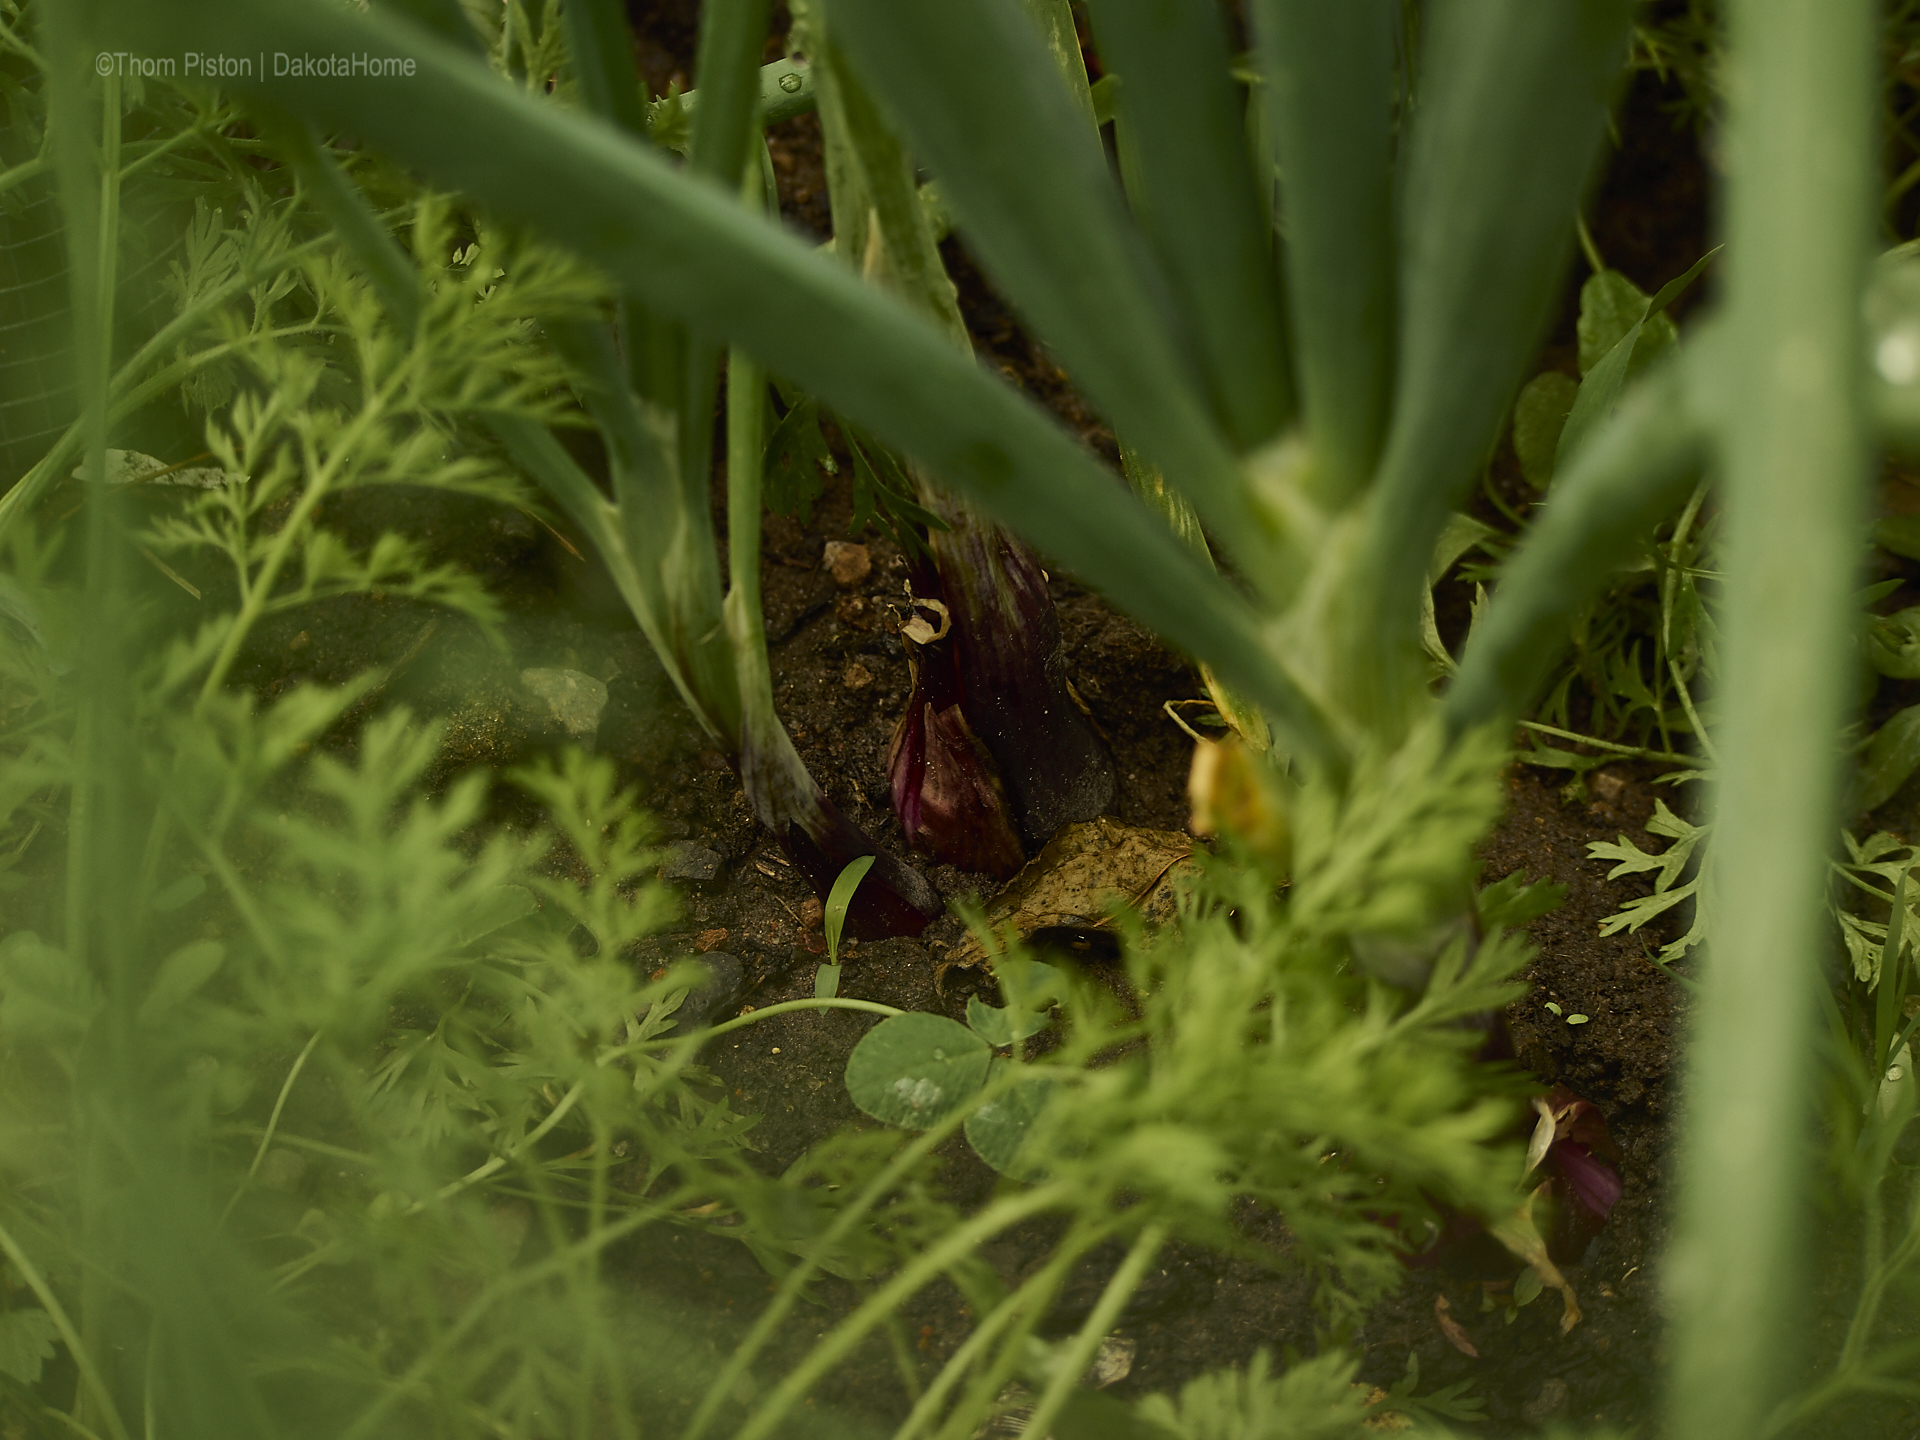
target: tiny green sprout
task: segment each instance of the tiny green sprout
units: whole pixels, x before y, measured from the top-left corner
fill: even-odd
[[[838,953],[847,914],[858,886],[875,862],[875,855],[864,855],[850,862],[836,879],[823,909],[823,922],[829,957],[828,963],[821,965],[816,972],[815,999],[833,999],[837,994],[841,968]]]
[[[834,999],[837,995],[841,969],[838,952],[847,914],[857,887],[876,861],[874,854],[856,858],[846,866],[836,879],[823,910],[823,923],[830,961],[819,966],[816,972],[815,999]]]
[[[1545,1003],[1545,1008],[1557,1016],[1563,1015],[1562,1007],[1555,1003],[1550,1001]]]
[[[1588,1023],[1590,1017],[1584,1014],[1574,1014],[1566,1017],[1568,1025],[1576,1025]]]

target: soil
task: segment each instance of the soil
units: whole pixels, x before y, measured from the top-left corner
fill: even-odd
[[[1568,787],[1566,773],[1518,767],[1508,776],[1509,810],[1482,850],[1488,881],[1517,871],[1567,887],[1565,905],[1531,925],[1530,993],[1506,1014],[1519,1059],[1541,1082],[1566,1084],[1602,1108],[1620,1152],[1624,1194],[1590,1253],[1570,1270],[1586,1319],[1562,1337],[1552,1294],[1508,1317],[1476,1277],[1419,1271],[1372,1315],[1356,1341],[1364,1381],[1392,1385],[1418,1357],[1423,1392],[1462,1381],[1486,1404],[1487,1436],[1532,1435],[1556,1420],[1647,1425],[1662,1389],[1657,1267],[1667,1234],[1665,1171],[1685,1010],[1683,988],[1648,958],[1670,931],[1601,937],[1599,927],[1644,881],[1610,882],[1586,845],[1624,835],[1651,852],[1665,844],[1643,831],[1658,796],[1679,805],[1650,766],[1615,763]],[[372,664],[386,675],[372,703],[407,702],[448,722],[440,780],[476,766],[496,771],[567,738],[517,676],[525,667],[571,668],[606,683],[609,700],[593,737],[690,868],[680,921],[634,958],[649,968],[695,949],[738,960],[731,1012],[810,995],[824,943],[804,910],[811,891],[750,813],[736,778],[678,700],[585,544],[512,510],[439,496],[386,493],[344,502],[327,521],[362,535],[401,527],[487,574],[508,608],[503,652],[469,623],[392,600],[346,600],[262,627],[242,678],[268,694],[300,679],[342,680]],[[870,574],[843,588],[822,567],[823,544],[846,537],[851,498],[836,480],[806,524],[774,516],[766,526],[762,571],[777,705],[813,775],[852,819],[896,854],[905,852],[889,801],[883,759],[909,689],[904,653],[891,628],[907,565],[891,541],[869,534]],[[1203,693],[1189,665],[1059,570],[1051,575],[1072,679],[1116,757],[1119,819],[1159,828],[1183,829],[1189,744],[1162,706]],[[1138,1346],[1131,1372],[1109,1392],[1130,1399],[1270,1350],[1314,1351],[1316,1317],[1307,1280],[1196,1250],[1173,1249],[1120,1320]],[[1599,249],[1648,292],[1687,267],[1705,249],[1707,176],[1691,135],[1673,128],[1658,81],[1642,75],[1622,109],[1621,146],[1592,209]],[[716,1041],[704,1058],[758,1125],[759,1164],[776,1175],[825,1135],[865,1122],[840,1083],[847,1055],[872,1018],[836,1011],[782,1016]],[[979,351],[1114,461],[1113,436],[989,286],[956,240],[945,247]],[[688,1231],[625,1260],[655,1291],[724,1316],[710,1339],[723,1349],[770,1286],[745,1247]],[[841,993],[959,1017],[978,978],[955,971],[942,991],[936,962],[961,931],[950,916],[920,936],[852,946]],[[771,136],[784,216],[816,239],[829,232],[817,121],[804,116]],[[817,1392],[818,1414],[896,1419],[908,1402],[886,1345],[874,1342]],[[652,89],[688,83],[695,5],[649,7],[636,48]],[[903,1315],[915,1363],[929,1376],[967,1335],[969,1317],[958,1293],[936,1284]],[[984,1201],[999,1180],[958,1142],[940,1153],[946,1193],[965,1207]],[[1079,1323],[1118,1253],[1090,1257],[1047,1324],[1055,1332]],[[1048,1226],[1010,1232],[985,1252],[1006,1278],[1018,1277],[1046,1252]],[[848,1297],[793,1321],[761,1373],[793,1358]],[[1570,366],[1581,266],[1540,364]],[[992,882],[942,866],[927,873],[947,899],[991,894]],[[490,823],[535,823],[529,803],[497,785]],[[1442,630],[1460,632],[1471,593],[1457,584],[1441,597]],[[1285,1246],[1282,1218],[1250,1211],[1241,1217],[1251,1237]],[[1510,506],[1532,499],[1506,454],[1494,482]],[[1435,1321],[1440,1295],[1479,1354],[1464,1354]]]

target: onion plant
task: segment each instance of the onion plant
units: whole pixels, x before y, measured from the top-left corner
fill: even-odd
[[[1490,754],[1565,641],[1565,620],[1708,470],[1720,484],[1728,530],[1716,884],[1726,921],[1711,942],[1690,1072],[1679,1233],[1668,1269],[1675,1360],[1669,1434],[1757,1434],[1775,1391],[1782,1323],[1799,1292],[1793,1267],[1820,909],[1832,823],[1870,431],[1862,303],[1871,205],[1871,13],[1864,0],[1740,0],[1731,7],[1727,301],[1689,346],[1627,386],[1560,467],[1547,511],[1516,552],[1444,698],[1434,698],[1418,638],[1428,561],[1486,458],[1556,297],[1629,43],[1627,0],[1435,0],[1419,14],[1385,1],[1254,0],[1251,102],[1214,6],[1092,0],[1094,39],[1119,84],[1124,190],[1062,62],[1062,6],[1005,0],[823,0],[830,44],[948,205],[969,248],[1141,460],[1136,472],[1180,503],[1149,506],[1013,388],[976,365],[936,315],[819,254],[739,201],[762,12],[746,0],[711,0],[690,163],[680,168],[634,136],[632,78],[607,58],[594,114],[571,112],[497,75],[460,43],[457,7],[423,1],[358,14],[316,0],[93,1],[61,8],[101,48],[407,56],[411,78],[238,78],[246,102],[361,138],[498,216],[575,251],[620,287],[624,354],[605,329],[555,337],[600,384],[591,401],[615,448],[613,508],[537,434],[508,431],[513,451],[630,570],[622,582],[710,723],[778,783],[807,795],[750,698],[766,671],[751,642],[751,581],[738,567],[722,600],[704,508],[707,356],[731,345],[736,377],[760,367],[804,387],[1214,672],[1272,726],[1274,804],[1294,812],[1296,890],[1324,908],[1295,916],[1365,956],[1432,957],[1463,898],[1447,882],[1402,885],[1392,906],[1362,903],[1394,861],[1388,794],[1431,793],[1436,814],[1486,779]],[[1004,1200],[924,1253],[860,1312],[862,1323],[1009,1218],[1069,1203],[1057,1179]],[[1920,431],[1920,367],[1882,347],[1880,417],[1898,438]],[[838,1354],[830,1344],[769,1399],[747,1433],[766,1433]],[[576,53],[613,34],[590,5],[574,19]],[[1189,506],[1221,569],[1167,523]],[[1042,1399],[1041,1427],[1066,1404],[1063,1379]],[[758,408],[730,420],[748,455]],[[1165,1232],[1135,1234],[1133,1257],[1151,1257]]]

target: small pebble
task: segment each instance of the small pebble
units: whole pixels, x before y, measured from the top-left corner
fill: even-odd
[[[801,907],[801,919],[808,930],[822,928],[824,909],[819,897],[809,897]]]
[[[837,620],[850,627],[863,630],[870,629],[877,619],[879,608],[864,595],[850,594],[840,598],[835,607],[834,613]]]
[[[846,689],[857,692],[869,688],[874,682],[874,675],[860,662],[853,662],[848,665],[843,674],[843,684]]]
[[[722,857],[712,850],[698,844],[682,841],[669,846],[658,873],[661,880],[699,883],[710,882],[718,877],[722,863]]]
[[[863,544],[840,541],[826,542],[823,553],[823,564],[837,585],[845,590],[863,582],[871,572],[872,564],[868,548]]]

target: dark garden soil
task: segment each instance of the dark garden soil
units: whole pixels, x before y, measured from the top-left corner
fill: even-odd
[[[1420,1271],[1370,1318],[1358,1339],[1364,1380],[1391,1385],[1418,1356],[1423,1391],[1462,1380],[1486,1403],[1488,1436],[1531,1434],[1556,1420],[1645,1423],[1660,1391],[1658,1260],[1666,1237],[1667,1157],[1685,992],[1648,959],[1668,932],[1600,937],[1599,928],[1639,882],[1609,883],[1585,846],[1625,835],[1656,851],[1643,829],[1658,796],[1682,804],[1649,766],[1611,764],[1569,788],[1567,773],[1519,767],[1508,776],[1509,812],[1483,848],[1487,880],[1518,871],[1567,886],[1565,906],[1530,926],[1538,953],[1525,974],[1533,990],[1507,1016],[1520,1061],[1543,1082],[1567,1084],[1603,1109],[1620,1150],[1625,1191],[1607,1228],[1571,1272],[1586,1318],[1564,1337],[1552,1293],[1508,1317],[1478,1277]],[[495,581],[509,608],[508,654],[490,649],[471,625],[392,602],[346,601],[261,630],[246,679],[266,693],[303,678],[339,680],[372,664],[386,674],[377,702],[404,701],[447,720],[442,779],[476,766],[503,767],[566,739],[561,726],[518,678],[530,666],[579,670],[607,684],[609,700],[593,738],[658,821],[685,899],[680,921],[633,958],[648,969],[693,951],[707,952],[731,979],[721,1015],[810,995],[823,941],[806,917],[810,890],[751,816],[726,758],[703,739],[584,545],[518,513],[419,494],[344,503],[327,522],[367,534],[392,525],[427,539]],[[850,817],[898,854],[902,838],[889,806],[883,759],[909,685],[892,609],[904,597],[905,563],[890,541],[867,535],[871,573],[840,586],[822,566],[823,544],[846,536],[850,496],[834,481],[809,520],[772,519],[762,549],[767,619],[778,707],[812,773]],[[1189,666],[1067,576],[1052,574],[1072,677],[1117,761],[1117,817],[1146,826],[1184,828],[1190,743],[1161,707],[1202,693]],[[1197,1251],[1172,1249],[1119,1325],[1138,1344],[1132,1372],[1112,1390],[1123,1398],[1175,1387],[1206,1369],[1245,1362],[1258,1348],[1313,1350],[1316,1319],[1306,1279]],[[1592,211],[1600,251],[1648,292],[1686,268],[1705,247],[1707,180],[1691,135],[1674,131],[1659,84],[1643,76],[1620,117],[1621,147]],[[866,1123],[840,1081],[847,1054],[872,1017],[838,1012],[787,1015],[724,1036],[704,1056],[743,1111],[763,1117],[754,1134],[764,1170],[775,1175],[828,1133]],[[744,1246],[688,1230],[624,1259],[651,1290],[713,1315],[716,1348],[747,1323],[771,1286]],[[980,351],[1112,459],[1113,437],[990,291],[957,242],[947,250]],[[942,953],[962,932],[950,916],[921,936],[855,946],[841,993],[959,1017],[977,978],[958,970],[936,984]],[[817,125],[809,116],[772,136],[786,218],[818,237],[828,229]],[[888,1347],[876,1341],[818,1392],[818,1408],[896,1419],[908,1403]],[[956,1292],[934,1286],[904,1315],[912,1357],[929,1376],[967,1334],[969,1317]],[[693,3],[649,9],[640,58],[656,91],[690,69]],[[947,1192],[965,1207],[984,1201],[999,1180],[957,1141],[940,1155]],[[1077,1325],[1119,1256],[1092,1256],[1047,1324],[1055,1332]],[[1049,1232],[1037,1225],[1002,1237],[986,1256],[1010,1280],[1039,1263]],[[796,1316],[760,1373],[776,1373],[849,1299],[829,1291],[829,1307]],[[1580,265],[1541,363],[1571,369]],[[936,867],[928,874],[947,898],[992,893],[991,881]],[[533,825],[539,815],[499,785],[491,823]],[[1511,507],[1531,499],[1508,454],[1495,467],[1495,487]],[[1463,629],[1469,587],[1451,585],[1440,606],[1444,631]],[[1283,1217],[1247,1212],[1249,1236],[1285,1248]],[[1466,1355],[1435,1320],[1441,1296],[1479,1356]],[[1591,1019],[1571,1026],[1544,1004]]]

